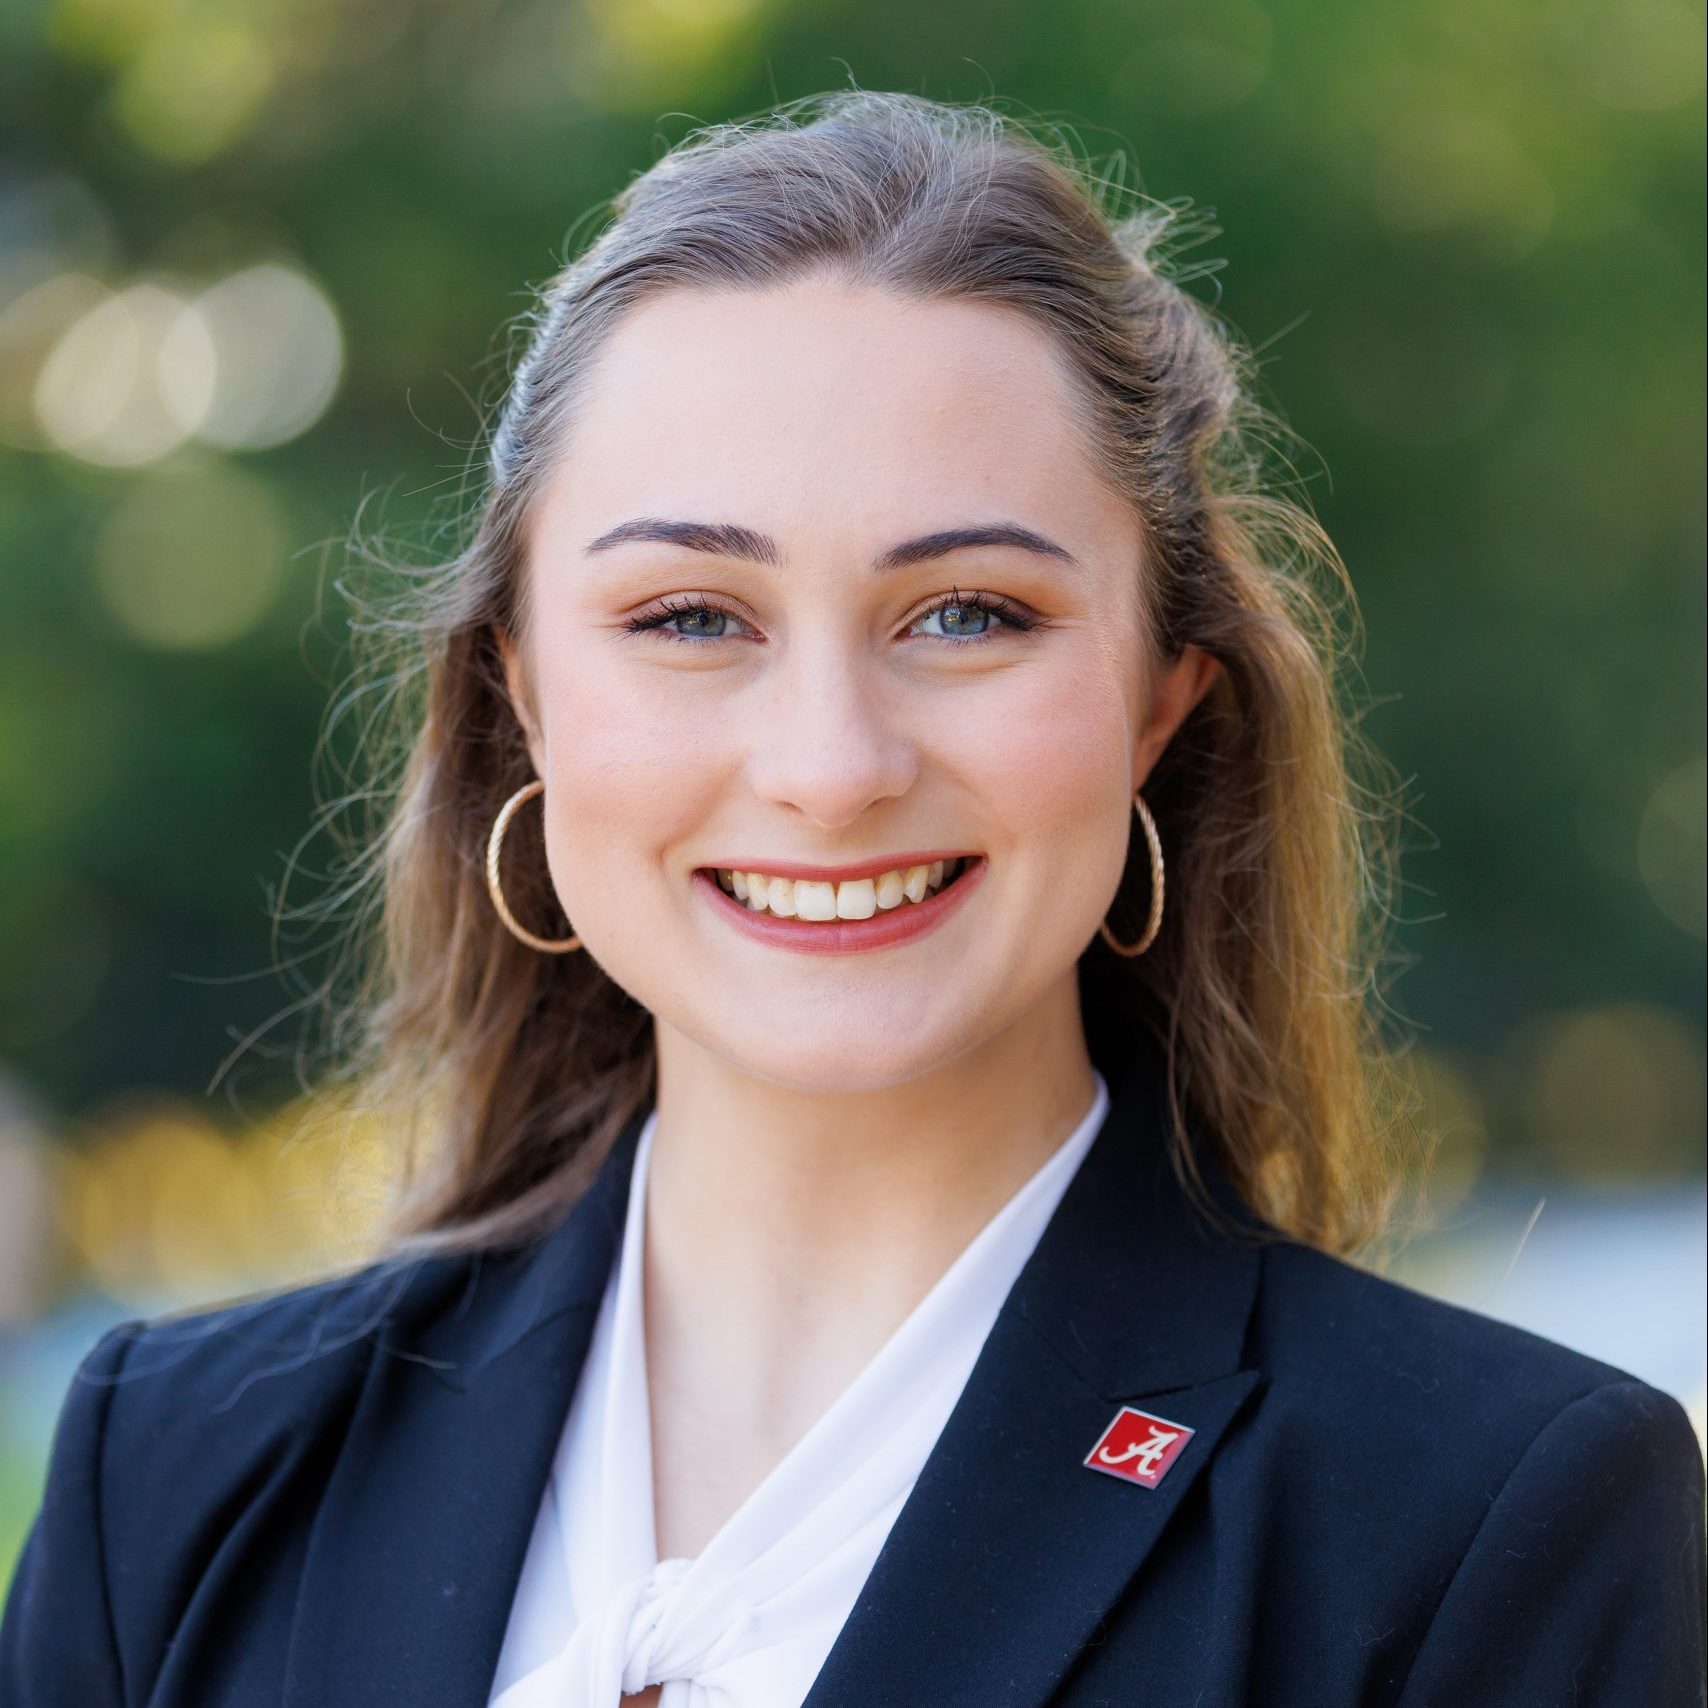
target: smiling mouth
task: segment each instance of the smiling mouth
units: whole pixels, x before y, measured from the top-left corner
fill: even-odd
[[[953,885],[978,858],[974,856],[891,870],[872,877],[834,882],[794,880],[776,875],[719,868],[702,868],[725,891],[753,912],[783,918],[830,923],[869,919],[881,913],[904,910],[924,902]]]

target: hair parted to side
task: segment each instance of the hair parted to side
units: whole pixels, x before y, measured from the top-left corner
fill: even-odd
[[[528,340],[491,435],[480,506],[450,562],[388,572],[399,581],[352,626],[376,644],[344,706],[379,698],[391,720],[362,743],[372,824],[355,842],[339,907],[355,902],[345,961],[357,974],[343,997],[320,991],[332,1020],[331,1073],[381,1116],[409,1157],[386,1248],[395,1254],[518,1244],[557,1222],[654,1089],[651,1016],[584,954],[539,955],[507,933],[484,890],[484,844],[503,802],[533,775],[491,630],[527,631],[524,531],[605,337],[633,304],[670,287],[759,288],[824,273],[919,298],[978,300],[1025,313],[1067,356],[1101,468],[1141,517],[1149,551],[1140,600],[1158,659],[1193,642],[1223,664],[1217,682],[1181,727],[1144,787],[1168,856],[1167,910],[1153,948],[1127,961],[1093,938],[1078,967],[1090,1047],[1107,1061],[1141,1028],[1166,1046],[1177,1168],[1195,1184],[1189,1107],[1251,1207],[1286,1233],[1338,1254],[1368,1247],[1387,1227],[1412,1129],[1401,1055],[1383,1039],[1380,988],[1400,814],[1384,766],[1340,705],[1338,671],[1362,633],[1345,567],[1311,514],[1266,483],[1266,453],[1286,429],[1254,400],[1255,362],[1218,316],[1186,292],[1174,251],[1215,231],[1180,205],[1121,198],[1058,133],[980,106],[853,88],[794,102],[759,119],[700,127],[612,199],[613,219],[544,289],[523,323]],[[506,842],[504,883],[512,908],[542,934],[563,934],[534,814],[523,814]],[[1148,902],[1148,853],[1136,827],[1112,927],[1129,939]]]

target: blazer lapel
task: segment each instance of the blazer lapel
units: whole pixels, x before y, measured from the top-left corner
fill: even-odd
[[[317,1708],[329,1702],[406,1703],[412,1708],[477,1708],[488,1699],[527,1547],[620,1236],[642,1112],[625,1127],[593,1183],[557,1230],[520,1252],[427,1262],[383,1329],[313,1526],[293,1626],[285,1696],[286,1708]]]
[[[870,1703],[929,1699],[940,1708],[1035,1708],[1049,1697],[1150,1553],[1262,1377],[1242,1364],[1242,1347],[1259,1275],[1256,1245],[1213,1230],[1178,1184],[1166,1157],[1162,1057],[1147,1040],[1112,1089],[1107,1121],[1004,1304],[977,1363],[802,1708],[866,1708]],[[1154,1489],[1099,1473],[1083,1462],[1126,1402],[1194,1431]],[[1258,1229],[1212,1162],[1203,1169],[1212,1196],[1234,1220]]]

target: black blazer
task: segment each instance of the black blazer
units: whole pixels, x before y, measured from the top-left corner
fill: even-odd
[[[1257,1245],[1211,1229],[1182,1194],[1164,1158],[1159,1059],[1147,1047],[1111,1083],[1112,1111],[1013,1290],[811,1693],[806,1708],[1225,1708],[1231,1704],[1678,1708],[1703,1701],[1703,1465],[1693,1428],[1676,1400],[1614,1368],[1279,1238]],[[192,1316],[123,1325],[103,1337],[76,1374],[59,1423],[44,1497],[0,1625],[0,1701],[8,1708],[485,1707],[533,1521],[622,1225],[637,1117],[589,1192],[550,1237],[520,1252],[400,1263]],[[1088,1469],[1086,1458],[1124,1404],[1193,1431],[1153,1488]],[[1211,1169],[1211,1190],[1235,1211],[1225,1177]]]

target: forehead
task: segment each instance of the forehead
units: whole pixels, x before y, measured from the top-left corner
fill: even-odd
[[[916,301],[870,286],[817,279],[753,291],[670,290],[641,302],[619,321],[598,353],[572,420],[562,468],[548,486],[549,507],[585,526],[639,511],[718,517],[789,531],[838,521],[891,534],[899,522],[937,525],[989,510],[1047,530],[1079,511],[1081,539],[1095,511],[1115,501],[1100,493],[1063,355],[1046,332],[1013,309],[971,301]]]

